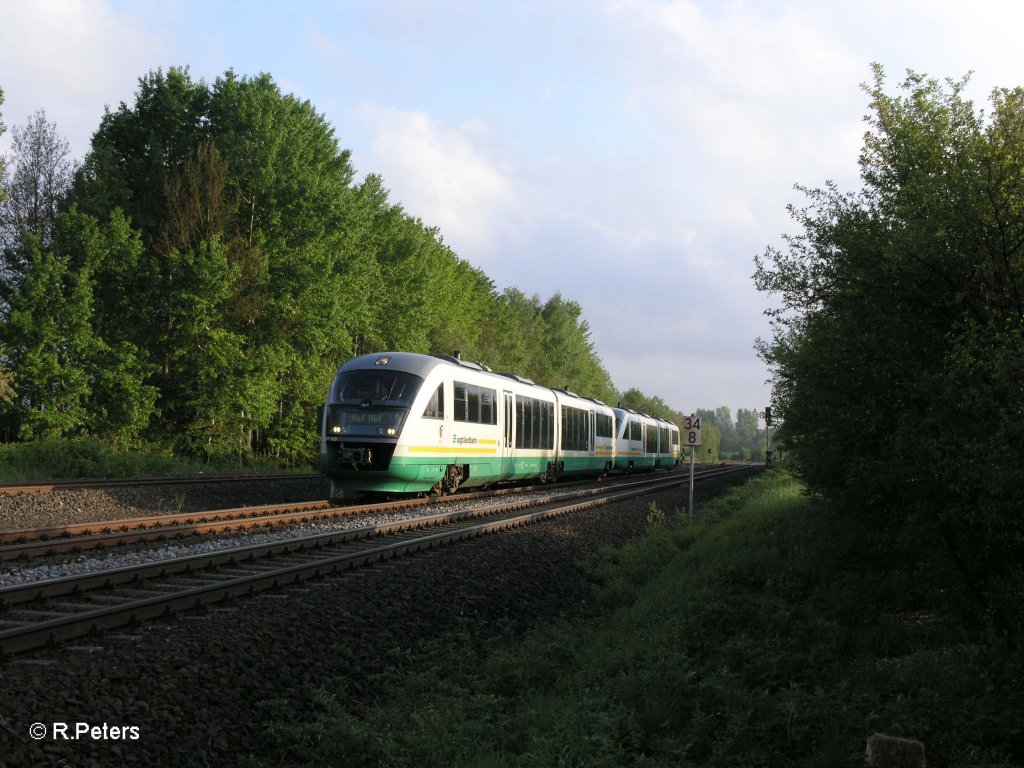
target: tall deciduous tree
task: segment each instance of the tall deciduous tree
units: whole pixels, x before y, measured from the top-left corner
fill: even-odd
[[[58,213],[72,185],[74,166],[69,154],[69,143],[57,133],[56,125],[47,121],[44,111],[40,110],[33,115],[24,127],[15,126],[12,130],[12,152],[3,165],[9,170],[4,181],[6,199],[0,199],[0,248],[14,248],[24,233],[36,235],[45,246],[51,238]]]
[[[88,271],[71,269],[70,260],[56,249],[44,246],[37,236],[25,235],[20,246],[20,259],[24,268],[18,291],[11,296],[8,321],[3,327],[3,343],[11,352],[11,365],[18,394],[17,421],[21,437],[60,437],[74,434],[87,426],[86,401],[91,391],[86,362],[96,349],[91,326],[91,276]]]
[[[133,247],[133,238],[127,234],[122,219],[116,216],[109,226],[102,227],[91,217],[73,210],[57,217],[51,241],[44,246],[37,235],[24,234],[19,247],[23,275],[9,298],[9,316],[0,329],[0,343],[4,346],[17,394],[2,409],[9,429],[25,438],[62,437],[86,432],[103,436],[123,445],[132,444],[149,424],[157,392],[143,382],[147,373],[134,347],[121,341],[110,345],[96,332],[94,310],[95,269],[113,254]]]
[[[268,75],[240,79],[230,71],[210,86],[192,81],[186,70],[171,69],[166,75],[158,70],[141,80],[135,103],[106,114],[75,186],[82,207],[98,212],[121,208],[140,233],[143,249],[132,269],[108,264],[110,281],[124,283],[140,310],[137,322],[120,337],[138,347],[153,364],[168,434],[184,436],[186,443],[305,452],[315,439],[310,414],[325,389],[332,368],[352,351],[353,327],[363,315],[368,296],[348,284],[365,263],[349,227],[353,212],[352,171],[347,152],[339,150],[333,130],[309,103],[282,94]]]
[[[774,401],[785,420],[781,436],[797,453],[801,473],[812,488],[855,505],[863,522],[917,541],[911,557],[939,553],[957,574],[972,607],[1012,635],[1024,626],[1018,595],[1024,584],[1024,525],[1017,508],[1024,449],[1024,391],[1020,385],[1024,356],[1024,90],[995,90],[988,118],[963,97],[964,81],[940,83],[911,72],[903,83],[904,96],[888,96],[881,67],[875,67],[868,132],[860,158],[864,188],[858,194],[843,194],[831,184],[822,190],[806,190],[809,206],[791,211],[804,233],[789,238],[787,252],[769,249],[757,263],[757,286],[780,295],[783,308],[774,314],[775,336],[760,349],[775,371]]]

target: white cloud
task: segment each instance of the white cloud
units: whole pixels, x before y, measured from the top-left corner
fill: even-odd
[[[25,124],[31,114],[42,109],[50,122],[56,123],[58,133],[68,139],[73,157],[81,160],[102,117],[104,106],[117,107],[121,100],[130,102],[139,77],[155,64],[150,63],[164,50],[160,35],[168,26],[116,11],[104,0],[47,0],[43,2],[0,2],[0,88],[4,90],[3,121],[8,127]],[[3,137],[4,147],[9,146],[9,134]],[[170,14],[170,8],[164,7],[162,13]]]
[[[517,204],[514,184],[507,169],[494,159],[485,125],[475,121],[456,127],[445,126],[422,111],[365,105],[357,112],[374,130],[373,156],[367,164],[374,172],[380,174],[394,201],[401,203],[407,212],[420,218],[429,226],[438,226],[446,241],[464,258],[478,264],[493,252],[497,239],[509,231]]]
[[[793,173],[812,168],[820,174],[822,158],[836,168],[851,168],[856,160],[838,151],[850,137],[844,127],[858,122],[863,110],[859,84],[869,76],[867,64],[829,29],[794,11],[767,13],[761,5],[743,2],[720,5],[685,2],[667,4],[650,0],[619,0],[608,7],[614,18],[620,21],[633,51],[630,103],[637,110],[652,110],[666,122],[665,130],[677,138],[673,145],[679,158],[697,158],[704,168],[713,162],[719,173],[759,178],[785,167]]]

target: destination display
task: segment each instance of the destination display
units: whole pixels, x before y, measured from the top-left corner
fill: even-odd
[[[347,420],[349,424],[356,425],[368,424],[375,425],[387,424],[391,422],[389,416],[383,413],[363,412],[353,412],[348,415]]]
[[[328,436],[359,436],[396,437],[404,421],[407,409],[377,409],[342,407],[334,407],[329,415]]]

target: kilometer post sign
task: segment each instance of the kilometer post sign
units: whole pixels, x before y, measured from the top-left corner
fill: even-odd
[[[695,415],[691,415],[683,418],[682,435],[683,445],[694,447],[701,445],[701,417]]]

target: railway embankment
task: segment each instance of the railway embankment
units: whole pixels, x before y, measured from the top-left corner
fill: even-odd
[[[352,686],[344,675],[323,680],[304,706],[276,711],[270,749],[255,765],[319,765],[335,760],[348,765],[676,765],[865,766],[978,766],[1020,766],[1024,761],[1020,723],[1024,717],[1024,662],[1013,648],[964,617],[953,591],[936,589],[942,574],[914,571],[903,561],[865,557],[850,518],[807,498],[793,478],[775,470],[744,486],[736,495],[704,507],[695,526],[672,514],[672,502],[659,500],[646,516],[654,524],[648,535],[588,563],[583,584],[568,574],[536,573],[542,583],[564,578],[572,609],[521,635],[513,632],[481,644],[475,622],[414,654],[397,656]],[[526,598],[540,600],[545,591],[535,587]]]

